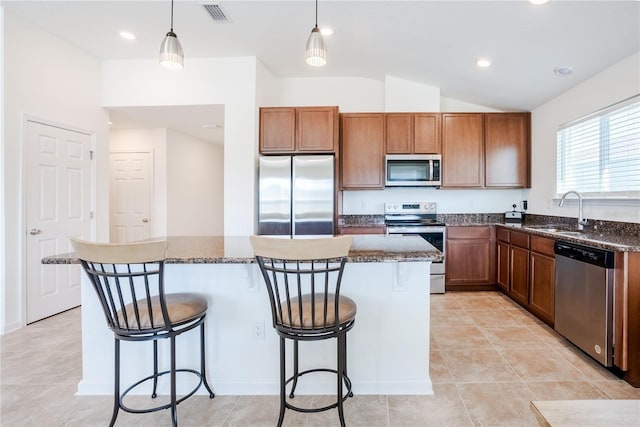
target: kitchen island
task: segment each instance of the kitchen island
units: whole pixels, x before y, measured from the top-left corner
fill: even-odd
[[[343,278],[342,293],[354,299],[358,306],[355,326],[348,336],[348,364],[355,394],[432,394],[432,386],[429,376],[429,278],[431,262],[441,259],[442,254],[418,236],[355,235]],[[168,247],[165,281],[167,292],[199,292],[207,297],[209,306],[206,323],[207,343],[206,353],[208,378],[216,393],[222,395],[278,395],[278,337],[272,327],[268,297],[248,237],[167,237]],[[113,336],[106,326],[103,314],[88,279],[82,274],[82,324],[83,374],[77,390],[80,395],[110,395],[113,390]],[[128,384],[150,373],[152,344],[142,351],[139,345],[122,344],[123,383]],[[313,342],[301,344],[301,369],[335,362],[335,341]],[[198,334],[192,333],[178,338],[178,360],[180,365],[194,367],[198,366]],[[298,386],[299,394],[333,394],[335,387],[335,377],[318,375],[311,376]],[[62,264],[77,263],[74,253],[44,258],[44,264]],[[168,360],[168,344],[161,346],[160,365]],[[178,386],[180,391],[189,389],[191,378],[185,378]]]

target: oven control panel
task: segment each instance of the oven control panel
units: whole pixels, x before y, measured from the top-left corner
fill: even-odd
[[[437,214],[437,202],[386,202],[385,205],[385,214]]]

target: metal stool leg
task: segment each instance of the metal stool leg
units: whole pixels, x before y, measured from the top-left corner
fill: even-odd
[[[201,373],[203,382],[205,387],[209,393],[209,398],[214,398],[215,395],[212,389],[209,385],[206,377],[205,358],[205,326],[204,321],[201,325],[200,345],[201,349]]]
[[[113,427],[115,423],[120,407],[120,346],[120,342],[116,337],[114,348],[114,370],[115,374],[114,383],[114,400],[112,416],[108,427]]]
[[[291,391],[289,397],[294,399],[294,395],[298,380],[299,372],[299,365],[298,360],[299,350],[298,341],[293,339],[293,349],[294,353],[293,360],[293,382]]]
[[[156,399],[157,395],[158,375],[158,342],[157,340],[153,340],[153,363],[154,361],[153,373],[154,377],[153,382],[153,388],[151,397]]]
[[[344,413],[343,406],[343,377],[346,367],[345,368],[344,351],[344,342],[346,337],[345,333],[337,336],[337,398],[338,412],[341,426],[345,427]]]
[[[286,406],[285,407],[286,399],[286,389],[285,391],[286,383],[286,368],[285,363],[286,359],[285,350],[285,339],[280,336],[280,411],[277,426],[281,427],[283,423]]]
[[[347,337],[345,333],[344,337],[344,341],[343,348],[344,346],[343,352],[343,356],[344,376],[348,378],[347,369]],[[354,395],[352,391],[349,391],[348,396],[349,397],[353,397]]]
[[[172,335],[170,338],[171,354],[170,378],[171,386],[171,409],[172,423],[173,427],[177,427],[177,421],[176,386],[176,337]]]

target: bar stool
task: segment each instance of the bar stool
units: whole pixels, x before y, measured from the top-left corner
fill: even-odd
[[[171,408],[172,426],[177,426],[177,405],[195,393],[203,383],[211,399],[215,395],[207,381],[205,366],[205,321],[207,310],[207,300],[201,295],[189,293],[179,293],[165,294],[164,283],[164,268],[167,246],[167,241],[123,244],[106,244],[83,241],[71,238],[72,245],[100,301],[108,326],[114,334],[115,344],[114,362],[115,367],[113,412],[109,426],[114,425],[120,409],[132,413],[147,413]],[[153,341],[153,374],[138,381],[120,393],[120,341]],[[153,381],[152,398],[157,398],[158,378],[168,374],[170,378],[170,402],[152,408],[138,409],[128,407],[123,402],[126,395],[136,387],[148,381]],[[200,370],[176,368],[176,336],[200,326]],[[199,381],[187,395],[177,398],[176,377],[177,372],[193,374]],[[158,340],[170,339],[170,369],[158,373]]]
[[[280,412],[277,426],[282,426],[286,409],[307,413],[312,413],[337,408],[341,427],[345,426],[343,404],[346,399],[353,396],[351,381],[347,374],[347,349],[346,334],[354,325],[357,308],[354,300],[339,294],[343,272],[352,239],[348,236],[312,239],[283,239],[258,236],[251,236],[250,240],[267,288],[271,307],[273,325],[280,338]],[[304,375],[317,372],[335,373],[337,377],[337,394],[335,402],[327,406],[315,408],[301,408],[293,405],[286,399],[286,386],[292,382],[289,398],[293,399],[298,380]],[[332,339],[337,338],[337,369],[319,368],[299,372],[299,342]],[[287,339],[293,341],[293,375],[286,379],[286,358],[285,343]]]

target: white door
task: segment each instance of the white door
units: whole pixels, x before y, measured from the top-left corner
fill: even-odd
[[[152,157],[150,152],[111,152],[110,157],[110,242],[115,243],[120,243],[146,239],[150,237],[150,225],[151,195],[152,187],[151,183]]]
[[[27,143],[26,185],[24,189],[26,197],[26,292],[27,324],[80,305],[80,265],[43,265],[40,260],[44,257],[72,251],[69,237],[91,238],[91,135],[27,120],[26,130]]]

